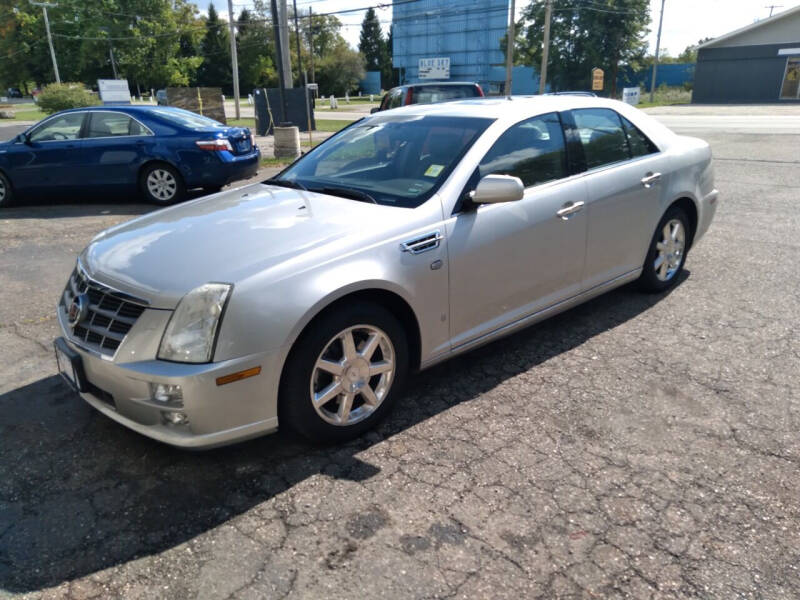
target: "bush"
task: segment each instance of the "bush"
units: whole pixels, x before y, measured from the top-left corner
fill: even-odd
[[[37,98],[37,102],[42,111],[47,114],[51,114],[62,110],[97,105],[98,101],[81,83],[62,83],[60,84],[51,84],[44,87]]]

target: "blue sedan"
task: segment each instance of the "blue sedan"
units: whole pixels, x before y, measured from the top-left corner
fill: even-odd
[[[206,117],[174,107],[125,105],[82,108],[59,112],[41,121],[9,142],[0,143],[0,207],[9,205],[16,195],[40,195],[58,192],[77,193],[91,191],[109,193],[139,190],[143,198],[160,205],[167,205],[183,199],[187,189],[198,188],[214,191],[228,183],[255,175],[259,166],[260,152],[249,129],[227,126]]]

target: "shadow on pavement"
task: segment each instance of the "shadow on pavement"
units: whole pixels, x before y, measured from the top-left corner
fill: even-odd
[[[325,448],[312,446],[284,432],[238,445],[202,453],[190,453],[162,445],[130,431],[99,414],[66,389],[56,375],[0,395],[0,591],[26,592],[48,587],[144,556],[160,553],[217,526],[287,490],[312,475],[323,474],[339,479],[365,481],[380,472],[380,467],[360,460],[356,455],[377,442],[401,432],[457,404],[471,400],[505,381],[645,312],[665,295],[647,296],[624,287],[514,335],[457,358],[415,376],[397,410],[373,432],[345,445]]]

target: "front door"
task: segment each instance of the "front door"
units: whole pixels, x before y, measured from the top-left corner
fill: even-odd
[[[493,173],[519,176],[526,188],[524,198],[520,201],[467,208],[446,221],[446,234],[450,271],[450,310],[451,346],[456,348],[579,293],[585,255],[587,216],[583,207],[586,200],[585,182],[581,176],[568,176],[563,131],[557,114],[551,113],[517,123],[503,133],[480,163],[476,179]]]
[[[84,111],[59,115],[45,121],[29,133],[29,143],[17,143],[9,150],[9,157],[14,175],[14,185],[21,191],[32,193],[42,193],[56,191],[73,191],[82,183],[78,168],[83,160],[81,132],[85,116]]]

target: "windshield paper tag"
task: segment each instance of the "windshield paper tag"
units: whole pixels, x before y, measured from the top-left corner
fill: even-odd
[[[437,177],[442,171],[444,167],[443,165],[431,164],[425,172],[424,175],[428,177]]]

